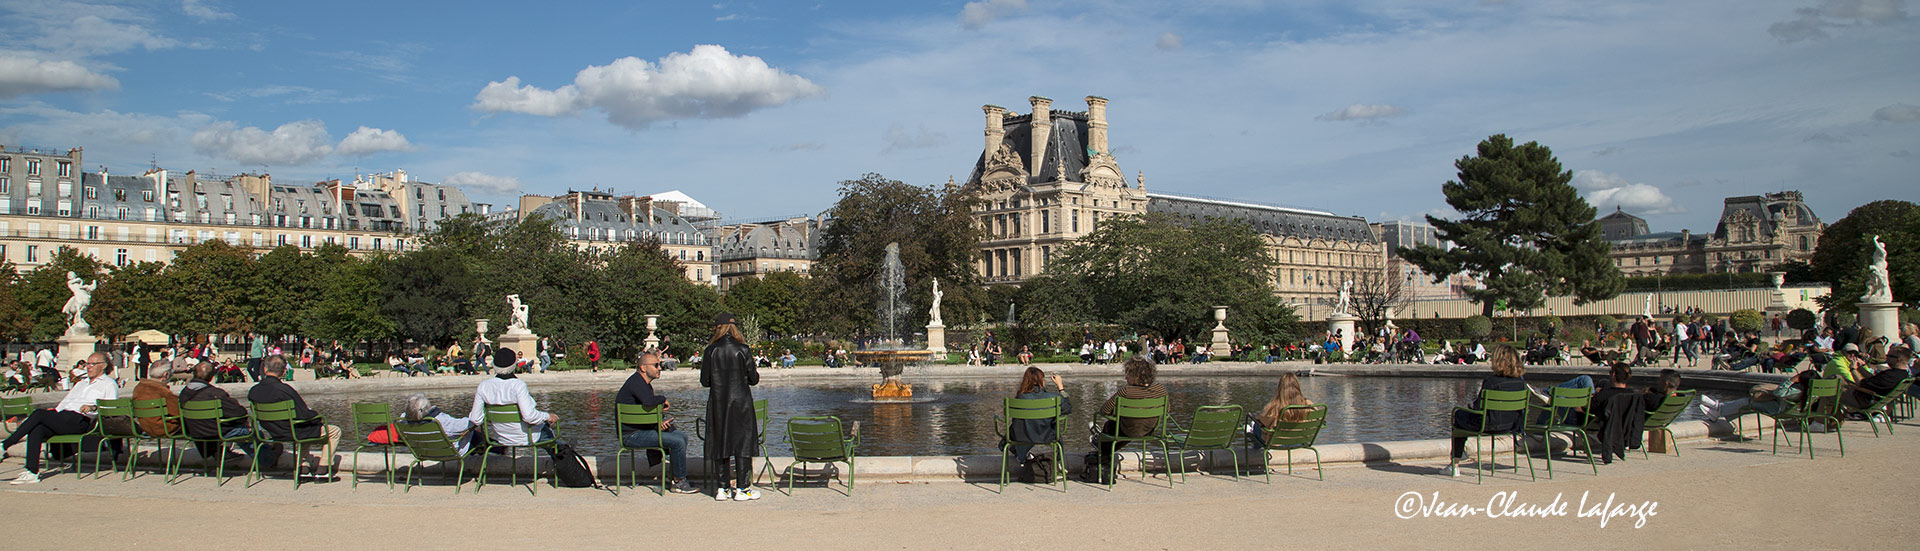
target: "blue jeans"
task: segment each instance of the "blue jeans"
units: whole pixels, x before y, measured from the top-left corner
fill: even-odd
[[[687,444],[687,435],[677,431],[638,430],[627,433],[623,438],[623,443],[629,448],[645,448],[664,447],[668,453],[672,479],[685,479],[687,469],[685,455]]]
[[[1263,363],[1272,363],[1280,358],[1279,356],[1271,355],[1266,355]]]
[[[1595,385],[1591,377],[1587,375],[1579,375],[1567,381],[1554,385],[1554,388],[1581,389],[1593,389]],[[1554,412],[1557,422],[1565,424],[1573,422],[1574,412],[1569,408],[1555,408]],[[1549,399],[1551,398],[1551,394],[1549,390]]]

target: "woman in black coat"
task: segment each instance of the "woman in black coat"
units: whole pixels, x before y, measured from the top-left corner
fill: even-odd
[[[745,501],[759,498],[758,492],[751,488],[754,455],[757,449],[758,429],[753,406],[754,399],[750,386],[757,384],[759,378],[752,360],[752,352],[730,314],[721,314],[715,319],[714,336],[702,355],[701,384],[710,389],[707,405],[706,420],[709,433],[705,439],[705,457],[714,462],[721,481],[715,499]]]

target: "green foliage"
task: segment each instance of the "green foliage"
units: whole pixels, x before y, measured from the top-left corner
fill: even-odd
[[[1804,260],[1791,260],[1779,264],[1775,271],[1785,271],[1784,283],[1791,285],[1795,284],[1812,283],[1820,281],[1812,265]]]
[[[30,339],[36,341],[49,341],[64,333],[68,324],[61,310],[73,294],[67,286],[66,273],[73,272],[84,281],[97,281],[100,264],[91,257],[69,247],[62,246],[42,265],[29,272],[22,278],[18,291],[19,301],[33,322],[29,335]],[[89,324],[93,323],[91,307],[86,315]]]
[[[1511,310],[1525,310],[1543,307],[1547,296],[1574,296],[1576,305],[1617,296],[1625,283],[1611,259],[1593,209],[1569,183],[1572,177],[1545,147],[1533,141],[1516,147],[1506,135],[1494,135],[1479,144],[1477,156],[1464,157],[1455,162],[1459,179],[1442,185],[1448,204],[1464,215],[1459,221],[1427,216],[1441,238],[1459,246],[1451,249],[1424,246],[1404,251],[1402,256],[1440,279],[1464,271],[1479,277],[1487,288],[1466,290],[1470,298],[1483,305],[1483,313],[1492,314],[1494,302],[1504,299]]]
[[[758,278],[747,278],[733,285],[722,298],[722,305],[737,316],[754,316],[765,331],[780,335],[792,335],[798,333],[807,309],[805,301],[807,280],[790,271],[775,271]]]
[[[1212,306],[1229,306],[1228,326],[1238,340],[1257,342],[1290,337],[1295,333],[1293,311],[1271,295],[1269,279],[1273,262],[1258,234],[1244,221],[1212,219],[1196,221],[1160,212],[1104,221],[1098,230],[1059,251],[1045,273],[1028,283],[1026,321],[1066,326],[1113,323],[1125,328],[1144,330],[1171,339],[1202,340],[1213,324]]]
[[[594,301],[573,309],[552,311],[546,315],[578,318],[561,324],[594,328],[593,337],[599,340],[603,353],[609,358],[631,358],[639,351],[647,334],[644,315],[660,314],[658,334],[672,343],[673,352],[684,359],[704,347],[710,335],[710,323],[720,306],[720,298],[712,287],[686,280],[684,268],[653,240],[627,243],[596,255],[588,265],[599,268],[587,273],[593,276]],[[584,342],[585,338],[571,339],[567,342]]]
[[[1856,208],[1844,218],[1831,224],[1822,235],[1812,257],[1813,274],[1832,285],[1832,292],[1820,300],[1824,309],[1853,312],[1865,291],[1866,270],[1874,249],[1869,238],[1878,234],[1886,249],[1891,288],[1895,301],[1912,301],[1920,298],[1920,206],[1908,201],[1880,200]]]
[[[1475,315],[1464,319],[1462,329],[1466,336],[1472,338],[1485,338],[1491,333],[1492,325],[1491,319],[1487,316],[1483,315]]]
[[[185,310],[177,307],[175,290],[164,274],[166,266],[158,262],[140,262],[111,268],[95,292],[93,306],[88,313],[89,320],[100,335],[125,335],[138,331],[151,329],[165,331],[180,325]]]
[[[1633,293],[1662,291],[1771,288],[1771,276],[1766,273],[1705,273],[1703,274],[1681,274],[1658,276],[1639,276],[1625,278],[1625,292]]]
[[[829,212],[832,222],[821,231],[813,277],[817,280],[807,301],[812,307],[801,331],[851,336],[874,327],[877,293],[875,283],[887,243],[898,243],[910,301],[925,305],[930,298],[933,278],[940,279],[943,293],[942,320],[976,320],[989,306],[975,266],[979,236],[970,213],[979,199],[951,184],[942,188],[913,186],[869,172],[860,179],[840,182],[840,199]],[[908,326],[924,325],[929,319],[924,308],[916,308]]]
[[[455,249],[431,247],[416,250],[387,262],[378,263],[381,294],[380,313],[389,320],[398,335],[441,347],[472,327],[465,308],[475,283],[466,261]]]
[[[319,294],[318,299],[305,305],[301,334],[325,340],[338,340],[352,342],[382,338],[395,334],[395,323],[381,314],[382,289],[381,276],[384,264],[392,261],[390,257],[378,256],[370,260],[347,258],[332,264],[314,278]]]
[[[254,312],[248,306],[254,299],[256,266],[254,260],[247,251],[232,246],[221,240],[210,240],[191,246],[179,253],[163,272],[163,278],[177,302],[173,304],[184,311],[169,320],[177,323],[163,329],[171,334],[234,334],[252,332],[255,328]],[[269,315],[296,316],[296,311],[278,312]]]
[[[1787,326],[1797,330],[1803,331],[1814,328],[1820,319],[1817,314],[1809,310],[1800,308],[1795,308],[1786,315],[1785,319]]]
[[[19,293],[22,277],[10,261],[0,257],[0,338],[9,341],[25,340],[33,328],[34,321],[20,301]]]
[[[1761,312],[1751,309],[1741,309],[1732,313],[1729,318],[1730,325],[1736,332],[1747,333],[1761,331],[1766,325],[1766,318]]]

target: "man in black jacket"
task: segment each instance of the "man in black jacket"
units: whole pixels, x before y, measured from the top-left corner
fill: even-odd
[[[283,381],[287,368],[286,360],[280,356],[272,356],[265,361],[263,367],[264,377],[249,390],[248,399],[255,404],[288,401],[292,401],[295,409],[295,421],[288,423],[262,423],[262,427],[273,440],[285,440],[296,434],[303,439],[325,435],[327,442],[320,457],[315,458],[313,476],[331,478],[330,476],[317,474],[321,468],[330,467],[341,432],[338,426],[325,424],[319,414],[307,406],[297,391]],[[277,461],[278,450],[271,450],[268,456]]]
[[[698,490],[686,479],[686,435],[673,429],[672,418],[665,418],[663,423],[656,425],[622,425],[623,441],[628,447],[643,448],[664,447],[668,455],[672,481],[667,489],[676,493],[694,493]],[[667,399],[655,393],[651,383],[660,376],[659,355],[653,351],[642,352],[636,362],[636,373],[630,377],[616,395],[616,404],[634,404],[651,407],[660,405],[663,411],[671,407]],[[658,463],[657,451],[649,450],[649,459],[654,465]]]
[[[1887,353],[1886,364],[1881,370],[1870,376],[1862,378],[1857,384],[1850,384],[1842,396],[1842,403],[1850,409],[1855,410],[1863,409],[1890,393],[1903,381],[1910,377],[1908,365],[1912,358],[1912,352],[1903,347],[1895,347]]]
[[[191,381],[179,392],[179,401],[183,404],[187,402],[213,400],[221,403],[221,417],[236,419],[225,424],[214,420],[186,420],[183,424],[187,435],[196,438],[214,438],[223,436],[233,438],[247,435],[251,432],[246,419],[248,411],[225,390],[211,383],[215,368],[214,363],[203,361],[193,368]],[[195,442],[201,456],[213,460],[225,460],[222,456],[224,446],[210,442]],[[258,452],[255,446],[241,446],[250,457]]]

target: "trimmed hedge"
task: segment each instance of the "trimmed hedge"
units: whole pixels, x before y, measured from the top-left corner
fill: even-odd
[[[1625,293],[1665,290],[1673,291],[1760,288],[1768,288],[1772,286],[1770,274],[1765,273],[1709,273],[1705,274],[1682,274],[1674,275],[1630,277],[1625,279],[1626,283]]]

